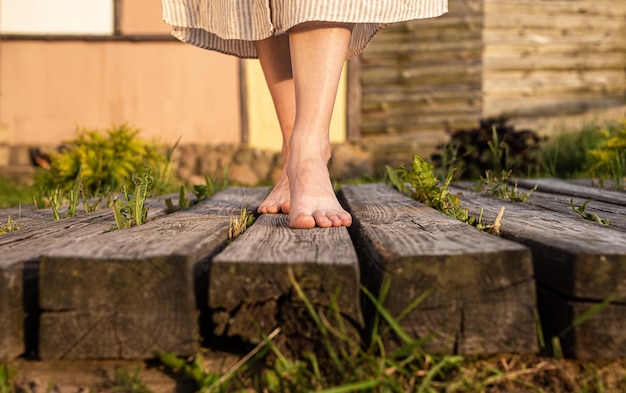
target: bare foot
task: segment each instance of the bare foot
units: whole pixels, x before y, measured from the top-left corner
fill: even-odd
[[[289,213],[290,203],[290,196],[288,179],[286,169],[283,170],[275,186],[270,193],[258,207],[257,212],[263,214]]]
[[[288,167],[291,198],[291,209],[289,215],[289,225],[293,228],[303,229],[314,228],[315,226],[327,228],[327,227],[350,226],[352,222],[352,216],[342,208],[337,199],[331,184],[327,167],[328,160],[321,157],[304,159],[301,157],[297,158],[292,154]]]

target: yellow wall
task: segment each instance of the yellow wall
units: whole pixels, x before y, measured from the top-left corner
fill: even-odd
[[[0,130],[4,130],[2,137],[8,145],[55,145],[74,137],[77,127],[102,129],[123,123],[140,128],[142,137],[172,143],[182,136],[181,144],[241,144],[242,127],[239,59],[174,41],[86,41],[78,40],[7,40],[0,42]],[[272,102],[257,60],[246,61],[249,143],[253,147],[280,151],[281,137]],[[152,0],[124,0],[118,2],[119,28],[124,35],[138,34],[167,35],[171,29],[162,21],[160,2]],[[331,128],[331,141],[336,144],[345,140],[346,106],[346,77],[342,81]]]
[[[272,100],[260,66],[258,60],[245,60],[245,74],[247,89],[248,120],[249,146],[269,150],[280,151],[282,139]],[[331,123],[331,143],[341,143],[346,141],[346,93],[347,89],[346,68],[345,65]]]
[[[239,81],[238,59],[176,42],[156,43],[61,41],[5,41],[0,44],[0,124],[9,130],[9,145],[35,145],[58,144],[73,137],[76,127],[103,128],[125,123],[142,129],[141,137],[172,143],[182,136],[181,143],[222,144],[238,144],[241,140]]]

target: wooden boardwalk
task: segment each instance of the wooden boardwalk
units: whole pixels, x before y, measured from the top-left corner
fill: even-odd
[[[239,215],[242,205],[253,211],[267,193],[268,188],[230,188],[181,212],[167,213],[163,197],[149,200],[151,221],[137,228],[111,231],[115,219],[107,209],[54,222],[50,211],[22,209],[20,230],[0,236],[0,361],[24,356],[46,360],[117,359],[152,359],[155,349],[191,356],[203,345],[227,350],[229,345],[254,344],[280,326],[279,345],[293,356],[315,347],[320,336],[293,286],[296,281],[315,308],[338,308],[349,331],[357,337],[370,329],[375,310],[362,294],[361,285],[376,294],[387,276],[392,286],[382,303],[394,315],[399,315],[424,293],[424,299],[401,319],[400,324],[412,338],[428,338],[424,347],[429,351],[461,354],[532,353],[540,352],[539,328],[547,340],[559,334],[565,355],[582,359],[626,357],[626,193],[556,180],[529,180],[518,183],[522,187],[539,186],[526,203],[507,202],[493,197],[462,190],[462,203],[475,217],[482,210],[485,222],[492,222],[503,205],[505,209],[500,236],[489,235],[420,204],[382,184],[344,186],[338,196],[355,217],[351,228],[289,230],[285,215],[262,215],[244,234],[231,243],[227,242],[230,218]],[[570,208],[570,200],[578,207],[588,199],[587,212],[611,219],[608,226],[584,219]],[[6,222],[8,214],[17,219],[17,209],[0,210],[0,222]],[[604,303],[608,304],[581,324],[589,309]],[[384,339],[390,347],[400,345],[400,338],[391,334]]]

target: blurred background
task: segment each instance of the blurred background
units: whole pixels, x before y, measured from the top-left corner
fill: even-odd
[[[583,129],[589,125],[617,122],[626,117],[626,3],[622,0],[449,0],[450,12],[442,17],[396,24],[380,32],[362,55],[347,62],[335,111],[331,133],[334,150],[330,173],[337,179],[382,175],[385,166],[406,164],[414,153],[442,160],[442,146],[448,149],[458,131],[483,130],[490,136],[495,124],[484,119],[506,118],[506,127],[529,130],[540,138]],[[125,125],[137,130],[141,138],[171,147],[178,141],[172,160],[177,177],[190,184],[228,165],[228,175],[235,183],[252,185],[272,182],[280,167],[280,134],[271,103],[257,61],[238,59],[181,43],[170,37],[168,26],[162,20],[159,0],[0,0],[0,176],[11,181],[29,181],[38,166],[44,168],[60,146],[75,138],[80,130],[105,130]]]

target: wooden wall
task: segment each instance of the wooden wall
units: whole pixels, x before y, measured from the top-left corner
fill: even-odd
[[[507,115],[516,128],[530,127],[545,135],[567,126],[577,128],[587,120],[616,120],[626,116],[626,0],[449,0],[449,14],[437,18],[396,24],[380,32],[359,59],[360,66],[351,68],[360,76],[351,75],[352,88],[361,89],[360,100],[352,100],[350,115],[353,124],[360,124],[360,138],[365,148],[373,152],[378,167],[385,163],[396,164],[407,161],[414,152],[428,156],[437,144],[447,138],[445,131],[477,125],[479,118]],[[359,105],[361,110],[355,110],[354,105]]]
[[[626,115],[626,0],[485,0],[485,14],[483,36],[483,116],[506,114],[511,116],[514,123],[533,127],[544,133],[565,124],[575,125],[586,119],[617,119]]]
[[[377,162],[398,161],[395,159],[415,153],[426,154],[441,140],[445,138],[445,130],[474,125],[481,114],[481,62],[482,0],[449,0],[450,13],[438,18],[412,21],[393,25],[381,31],[361,56],[362,110],[362,143],[373,153]]]

